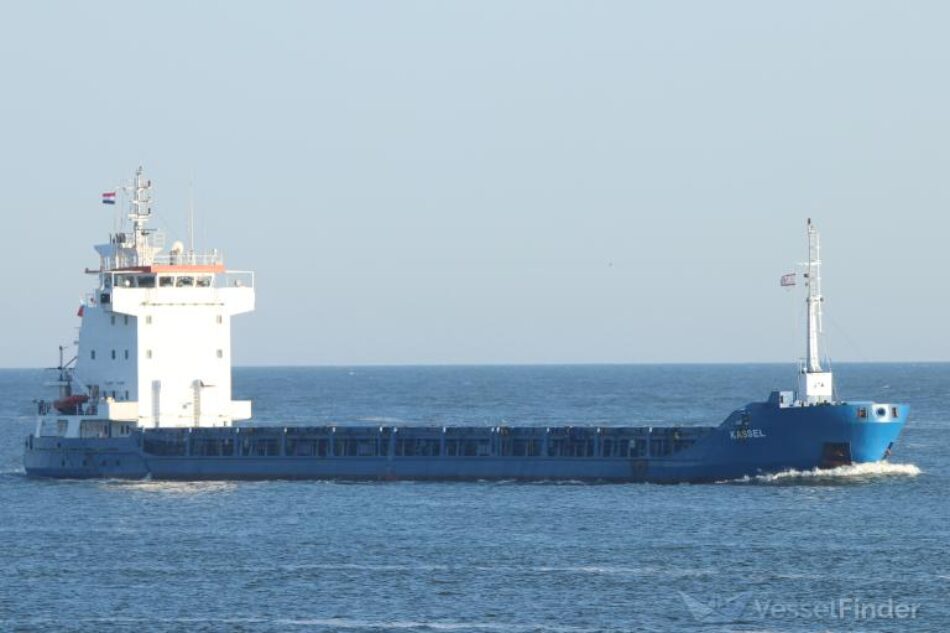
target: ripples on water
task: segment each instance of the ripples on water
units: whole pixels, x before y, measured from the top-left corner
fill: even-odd
[[[37,481],[23,477],[19,449],[31,426],[29,403],[42,379],[38,371],[0,371],[0,398],[12,405],[0,443],[0,630],[47,631],[675,631],[950,630],[947,596],[950,589],[950,465],[945,427],[950,365],[863,365],[837,367],[844,397],[886,395],[913,405],[911,422],[891,463],[772,475],[710,485],[589,485],[576,482],[390,483],[277,482]],[[794,369],[780,366],[248,369],[235,371],[236,396],[254,398],[257,419],[276,424],[322,423],[543,424],[715,423],[740,404],[794,381]],[[841,599],[919,603],[919,616],[912,621],[760,616],[756,606],[779,603],[790,608]],[[747,604],[738,616],[722,619],[730,604]],[[691,612],[686,597],[717,608]]]

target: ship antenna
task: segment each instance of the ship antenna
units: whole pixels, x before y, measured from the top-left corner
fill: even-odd
[[[187,222],[189,250],[189,258],[192,264],[196,263],[195,248],[194,204],[194,188],[193,177],[189,183],[189,204]]]
[[[820,245],[819,236],[816,228],[809,217],[807,225],[809,248],[809,257],[806,270],[807,303],[807,330],[808,338],[806,354],[807,371],[812,372],[822,372],[819,346],[822,329],[822,304],[820,268]]]
[[[821,266],[819,233],[809,217],[807,223],[808,249],[808,261],[805,265],[806,295],[806,349],[805,364],[800,375],[799,395],[800,399],[811,404],[833,400],[833,377],[831,371],[823,368],[821,362],[821,336],[823,332],[822,317],[823,296],[821,289]]]
[[[135,177],[132,186],[132,197],[131,208],[128,216],[132,223],[133,236],[136,259],[136,265],[146,266],[151,264],[153,251],[149,242],[146,224],[151,215],[151,182],[145,178],[141,165],[136,171]]]

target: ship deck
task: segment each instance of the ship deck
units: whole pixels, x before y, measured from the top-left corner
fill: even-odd
[[[148,429],[141,431],[143,453],[164,457],[294,457],[305,458],[378,457],[449,458],[458,457],[633,458],[669,456],[688,448],[713,431],[714,427],[677,426],[673,427],[572,427],[376,426],[312,426],[302,427],[257,426],[253,427],[218,428]]]

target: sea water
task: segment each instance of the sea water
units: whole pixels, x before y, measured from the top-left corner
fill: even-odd
[[[950,364],[860,364],[835,368],[841,398],[910,403],[911,419],[889,463],[843,467],[827,471],[791,472],[716,484],[686,485],[483,482],[447,483],[48,481],[25,478],[21,461],[23,440],[33,427],[33,398],[44,397],[40,370],[0,370],[0,398],[5,408],[0,429],[0,631],[648,631],[950,630],[950,415]],[[795,368],[784,365],[244,368],[234,370],[235,398],[254,400],[256,422],[286,425],[316,424],[539,425],[716,424],[734,409],[795,383]]]

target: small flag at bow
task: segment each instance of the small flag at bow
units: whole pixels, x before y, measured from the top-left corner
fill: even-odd
[[[102,194],[102,203],[107,204],[114,205],[115,203],[116,192],[106,192]]]
[[[796,273],[790,273],[781,276],[780,281],[780,286],[784,287],[796,286]]]

